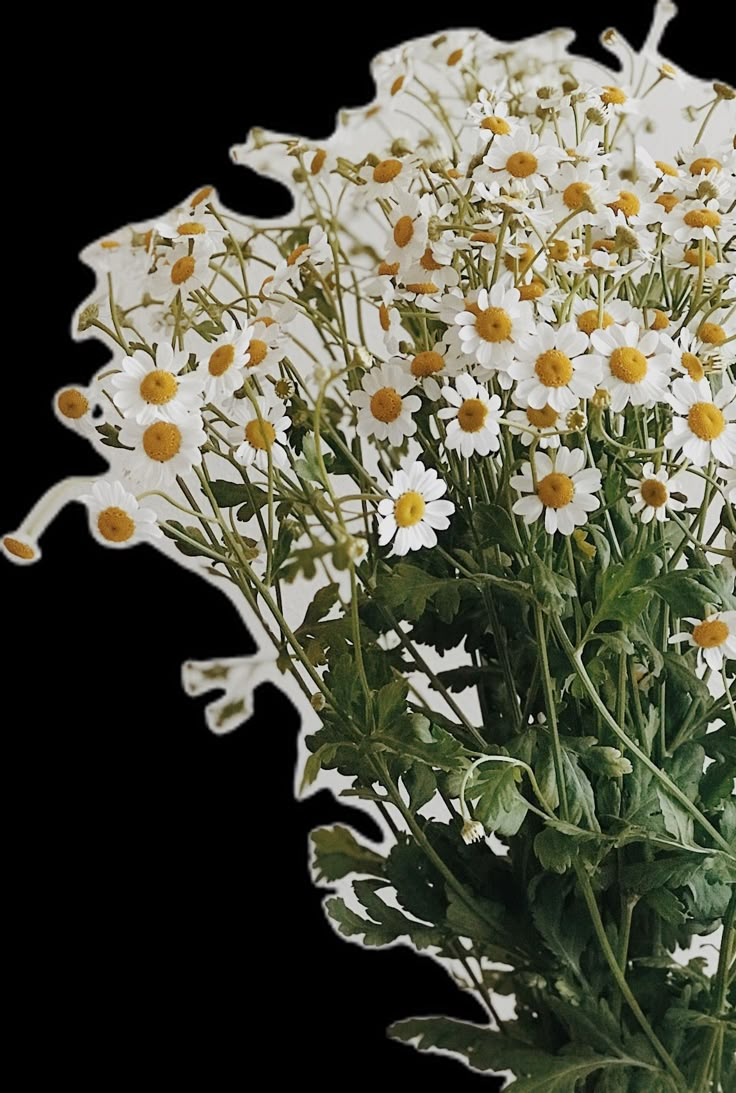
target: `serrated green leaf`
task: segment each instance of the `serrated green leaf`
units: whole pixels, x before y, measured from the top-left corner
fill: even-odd
[[[405,713],[409,687],[406,679],[402,677],[393,680],[378,690],[375,701],[377,720],[377,726],[379,730],[391,730],[394,725]]]
[[[547,870],[561,874],[565,872],[570,867],[578,852],[578,846],[573,836],[552,827],[547,827],[535,836],[534,843],[534,851],[541,865]]]
[[[362,873],[381,877],[384,867],[385,859],[369,847],[359,842],[348,828],[339,825],[329,828],[319,828],[312,831],[310,837],[314,847],[314,866],[317,880],[335,881],[352,873]]]
[[[409,563],[399,563],[379,584],[377,593],[379,600],[392,610],[398,610],[403,618],[414,620],[418,619],[425,613],[428,603],[432,602],[441,620],[450,623],[457,613],[459,607],[462,588],[466,582],[460,581],[453,576],[437,577]]]
[[[341,897],[335,897],[326,901],[325,906],[331,918],[337,923],[339,931],[347,936],[362,936],[365,946],[381,946],[389,944],[402,937],[408,937],[419,950],[431,946],[441,946],[444,940],[442,931],[435,927],[412,921],[401,912],[385,903],[378,895],[379,890],[386,887],[385,881],[375,880],[353,882],[353,889],[359,901],[371,917],[365,918],[351,909]]]
[[[249,489],[257,491],[258,487],[249,487],[243,482],[235,482],[227,480],[214,480],[209,485],[217,505],[221,508],[233,507],[249,501]]]
[[[437,788],[437,781],[436,776],[432,768],[423,763],[419,762],[413,764],[403,776],[403,781],[409,793],[409,806],[414,815],[435,796]]]
[[[170,520],[160,525],[164,535],[173,540],[178,550],[187,557],[203,557],[210,558],[213,548],[199,528],[195,526],[185,526],[178,521]],[[183,541],[176,533],[186,536],[188,540],[194,540],[194,542]],[[194,543],[200,544],[203,549],[199,549]]]
[[[669,605],[675,617],[702,617],[708,605],[720,607],[721,601],[720,594],[697,579],[696,573],[685,570],[674,570],[667,573],[662,573],[649,583],[649,587]]]
[[[479,505],[474,514],[474,523],[480,538],[482,548],[489,546],[499,546],[510,553],[514,553],[521,549],[513,522],[507,510],[496,504]]]

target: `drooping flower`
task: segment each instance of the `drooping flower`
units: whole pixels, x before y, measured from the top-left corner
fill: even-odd
[[[117,549],[130,547],[138,542],[160,538],[162,533],[158,525],[156,513],[152,509],[141,506],[135,496],[127,490],[121,482],[101,480],[95,483],[88,494],[80,495],[79,500],[87,506],[91,533],[102,545]]]

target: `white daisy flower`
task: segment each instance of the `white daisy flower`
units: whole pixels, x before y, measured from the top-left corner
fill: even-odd
[[[589,104],[601,111],[606,119],[625,117],[638,113],[640,109],[639,101],[633,97],[621,87],[612,85],[604,85],[594,90],[589,97]]]
[[[164,304],[170,304],[180,292],[183,300],[187,299],[191,292],[199,288],[212,277],[209,268],[210,255],[204,252],[191,253],[187,243],[169,249],[159,261],[156,273],[152,276],[149,291],[150,295]]]
[[[417,353],[406,362],[401,358],[394,358],[390,363],[399,364],[409,371],[415,383],[421,386],[426,396],[434,402],[441,397],[442,389],[439,382],[457,374],[464,363],[454,355],[448,353],[448,346],[442,342],[436,342],[431,350],[421,351]]]
[[[428,243],[417,263],[406,274],[405,281],[409,284],[428,279],[432,281],[441,291],[445,291],[458,285],[460,279],[457,272],[452,265],[454,254],[453,249],[446,241]]]
[[[321,226],[316,225],[311,228],[307,242],[299,244],[292,250],[290,254],[277,265],[267,287],[268,295],[272,295],[282,290],[286,284],[298,287],[301,283],[302,267],[307,264],[321,269],[332,264],[332,254],[327,235]]]
[[[628,301],[616,299],[604,300],[602,319],[599,315],[597,292],[598,281],[592,281],[590,285],[592,292],[590,298],[576,295],[573,301],[573,313],[578,329],[589,336],[597,329],[606,329],[615,324],[623,325],[634,320],[635,310]]]
[[[3,553],[8,560],[19,565],[27,565],[37,562],[41,556],[41,550],[35,539],[20,531],[16,531],[11,534],[4,535],[0,541]]]
[[[81,385],[64,387],[56,393],[53,402],[53,407],[58,419],[67,427],[88,437],[93,433],[97,417],[99,417],[101,408],[99,398],[90,388]]]
[[[736,506],[736,467],[732,468],[719,468],[719,474],[725,485],[725,493],[727,500]]]
[[[384,344],[389,354],[393,356],[399,352],[401,342],[409,341],[409,335],[403,324],[401,314],[395,306],[391,306],[393,300],[384,300],[379,304],[378,311],[379,324],[382,332]]]
[[[550,204],[554,210],[556,223],[575,213],[569,225],[570,229],[595,221],[602,209],[613,200],[615,195],[604,177],[600,166],[586,161],[576,163],[566,162],[561,163],[554,177],[554,190]]]
[[[549,187],[547,179],[557,169],[562,153],[556,146],[543,144],[540,137],[524,126],[519,125],[511,134],[495,138],[483,162],[487,167],[496,172],[495,181],[508,186],[517,186],[522,184],[528,189],[535,189],[545,192]]]
[[[378,506],[378,523],[379,545],[384,546],[393,540],[392,553],[400,556],[423,547],[431,547],[437,544],[436,531],[448,528],[455,509],[453,502],[441,499],[447,490],[446,484],[433,469],[426,469],[422,463],[405,460],[400,469],[395,472],[388,490],[389,497],[382,500]]]
[[[96,540],[105,546],[118,549],[128,547],[140,541],[160,538],[162,534],[157,522],[157,515],[152,509],[141,507],[136,497],[125,488],[121,482],[100,480],[93,485],[89,494],[80,495],[79,500],[87,506],[91,532]]]
[[[599,218],[601,224],[613,237],[618,227],[631,229],[644,228],[648,225],[659,222],[663,208],[653,200],[650,194],[630,183],[631,188],[626,188],[616,191],[613,200],[607,203]]]
[[[663,160],[655,160],[644,146],[637,145],[635,151],[635,168],[637,177],[641,179],[652,187],[657,187],[658,193],[665,192],[670,192],[682,186],[682,174],[677,165]]]
[[[719,210],[718,200],[709,201],[679,202],[662,219],[663,231],[678,242],[684,243],[706,239],[717,243],[719,229],[723,229],[726,236],[732,233],[733,219],[722,216]]]
[[[460,337],[464,352],[474,358],[483,369],[489,370],[493,369],[506,370],[512,361],[516,343],[531,327],[531,310],[528,304],[522,303],[519,291],[513,286],[511,277],[503,277],[489,290],[481,289],[473,308],[456,314],[455,322],[460,326]],[[510,379],[505,384],[502,378],[502,385],[510,386]]]
[[[627,484],[630,488],[629,493],[632,514],[637,515],[645,525],[655,520],[662,523],[668,519],[668,512],[678,512],[685,508],[685,502],[673,496],[678,487],[677,476],[669,477],[665,468],[656,471],[653,462],[647,462],[642,468],[641,478],[627,478]]]
[[[530,304],[534,318],[539,322],[556,323],[558,310],[565,301],[566,297],[565,293],[553,283],[548,288],[541,279],[533,277],[530,281],[517,285],[521,300]]]
[[[411,85],[413,73],[411,58],[403,46],[399,51],[391,51],[380,54],[375,58],[372,68],[373,75],[378,89],[378,97],[383,100],[394,98]]]
[[[570,535],[576,526],[584,525],[588,519],[588,514],[599,507],[600,502],[594,495],[601,487],[601,474],[598,469],[585,467],[585,453],[580,449],[570,449],[562,446],[555,452],[555,462],[544,452],[537,452],[534,458],[534,474],[531,463],[527,462],[522,466],[521,473],[510,478],[511,485],[524,495],[513,504],[513,512],[521,516],[527,524],[537,520],[544,513],[545,530],[551,535],[558,531],[564,535]]]
[[[536,440],[540,449],[557,448],[560,444],[560,436],[556,430],[561,429],[564,423],[559,412],[552,407],[548,405],[540,409],[535,409],[529,406],[522,410],[506,411],[505,418],[510,424],[510,431],[512,435],[519,436],[523,445],[528,447]]]
[[[399,272],[409,269],[423,253],[427,245],[427,221],[421,214],[420,198],[405,191],[398,195],[396,203],[392,208],[389,217],[391,228],[391,237],[385,260],[390,266],[398,263]]]
[[[718,150],[717,156],[713,156],[713,149],[701,142],[692,147],[681,150],[677,157],[683,166],[683,174],[699,181],[711,181],[717,184],[722,175],[733,175],[736,171],[736,155],[733,148],[725,147]]]
[[[193,465],[199,463],[200,449],[206,438],[200,414],[189,414],[180,424],[158,420],[145,426],[132,419],[125,419],[119,434],[120,443],[133,449],[128,458],[132,477],[154,487],[190,472]]]
[[[277,322],[268,315],[262,315],[251,321],[250,329],[252,335],[248,344],[245,359],[245,367],[249,375],[264,373],[280,363],[284,358],[286,351],[281,329]]]
[[[397,200],[403,192],[407,191],[414,176],[412,169],[414,162],[413,158],[405,157],[401,158],[389,157],[373,165],[369,164],[360,169],[359,175],[364,179],[366,184],[360,188],[359,199],[363,201],[371,201],[380,198],[393,198]]]
[[[126,356],[121,363],[121,370],[112,377],[111,384],[115,391],[114,398],[115,404],[125,417],[134,419],[138,424],[147,425],[157,420],[179,423],[185,420],[190,413],[201,406],[202,377],[195,372],[179,375],[187,362],[187,354],[175,352],[169,343],[161,342],[156,347],[154,358],[142,350],[136,350],[132,356]]]
[[[508,373],[517,383],[512,396],[515,404],[522,407],[526,405],[539,410],[549,406],[560,412],[572,409],[580,400],[590,398],[601,381],[602,370],[600,362],[589,356],[584,356],[589,345],[588,336],[580,331],[575,323],[569,322],[556,329],[548,324],[538,326],[534,332],[521,337],[516,349],[516,360],[508,367]]]
[[[467,124],[477,131],[479,145],[483,146],[495,137],[510,135],[518,123],[518,119],[510,116],[508,103],[503,97],[490,93],[485,89],[481,89],[478,98],[467,110]]]
[[[697,649],[698,664],[704,663],[714,671],[720,671],[725,660],[736,660],[736,611],[721,611],[700,620],[689,618],[683,619],[694,627],[691,632],[682,632],[669,637],[670,644],[685,641]]]
[[[176,216],[168,220],[156,222],[153,231],[161,238],[174,241],[175,243],[192,242],[194,252],[208,258],[222,243],[224,237],[227,233],[218,222],[203,209],[196,215],[185,209],[180,211]]]
[[[700,344],[695,334],[685,327],[680,333],[677,339],[673,344],[673,366],[694,381],[698,382],[704,378],[705,374],[704,364],[699,355],[700,351]]]
[[[288,458],[285,449],[290,418],[284,414],[285,405],[281,399],[257,396],[239,400],[232,414],[236,424],[228,431],[228,438],[235,451],[235,459],[244,466],[254,466],[267,474],[269,469],[269,453],[272,466],[285,469],[288,465]]]
[[[362,381],[362,390],[352,392],[351,400],[358,410],[357,433],[362,437],[374,436],[378,440],[388,440],[392,446],[399,446],[407,436],[413,435],[417,429],[411,415],[421,408],[421,401],[419,396],[407,393],[415,386],[416,381],[413,375],[409,374],[398,364],[389,363],[366,371]]]
[[[725,356],[731,360],[736,352],[736,316],[728,312],[724,315],[716,312],[709,315],[705,321],[701,322],[697,329],[697,337],[707,353],[714,353],[718,352],[721,357]]]
[[[336,155],[330,149],[323,146],[316,146],[307,151],[304,158],[305,167],[312,178],[317,178],[324,179],[337,169],[338,164]]]
[[[136,282],[145,276],[150,265],[150,258],[144,247],[131,245],[131,239],[105,238],[85,248],[80,255],[82,261],[100,274],[111,274],[116,287],[129,285]],[[120,303],[117,292],[115,292],[116,302]]]
[[[205,185],[197,190],[185,203],[184,208],[191,216],[202,216],[207,214],[207,206],[217,199],[217,194],[214,188],[210,185]]]
[[[615,324],[604,330],[597,330],[592,333],[591,340],[594,351],[589,360],[600,364],[603,374],[602,385],[611,394],[611,408],[616,412],[621,412],[627,404],[651,406],[665,399],[672,365],[672,353],[662,341],[659,334],[652,330],[643,330],[636,323],[632,322],[622,326]]]
[[[475,453],[484,456],[500,448],[500,433],[501,401],[498,395],[490,396],[487,390],[468,375],[464,374],[457,377],[454,387],[448,384],[442,390],[443,397],[450,405],[439,410],[438,417],[447,421],[444,445],[447,450],[458,450],[464,458],[469,458]]]
[[[683,378],[674,380],[670,397],[674,413],[671,431],[664,438],[664,445],[674,451],[680,451],[698,467],[705,467],[713,459],[730,468],[736,460],[736,386],[725,382],[717,396],[713,396],[707,378],[697,382]]]
[[[224,328],[223,332],[207,345],[206,349],[199,354],[201,361],[198,371],[204,390],[206,401],[218,403],[229,400],[235,391],[241,387],[244,381],[244,370],[251,361],[250,348],[254,335],[254,327],[246,324],[241,330],[229,315],[224,315],[221,321]]]

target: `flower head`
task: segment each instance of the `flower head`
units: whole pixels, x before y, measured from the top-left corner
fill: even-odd
[[[437,543],[437,531],[449,528],[450,518],[456,508],[453,502],[442,499],[447,489],[446,483],[439,478],[436,471],[424,467],[423,463],[405,461],[401,468],[395,472],[387,492],[389,496],[378,504],[378,517],[379,545],[384,546],[393,540],[393,554],[404,555],[410,551],[433,546]]]
[[[599,507],[600,501],[594,496],[601,486],[600,470],[585,467],[585,453],[579,449],[570,450],[562,445],[555,453],[554,461],[543,451],[535,455],[533,467],[530,461],[524,464],[519,475],[511,476],[511,486],[523,495],[513,504],[513,511],[530,524],[544,514],[545,529],[550,535],[558,531],[564,535],[571,535],[575,527],[587,523],[588,514]]]
[[[87,506],[91,533],[102,545],[116,549],[126,548],[142,541],[160,538],[162,533],[158,525],[156,513],[152,509],[141,506],[135,496],[126,489],[120,481],[110,481],[100,480],[93,485],[89,494],[83,494],[78,498]]]

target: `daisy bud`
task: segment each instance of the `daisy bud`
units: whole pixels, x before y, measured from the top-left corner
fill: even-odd
[[[713,89],[718,97],[725,100],[733,100],[736,96],[736,90],[729,85],[721,82],[715,82],[713,85]]]
[[[572,431],[581,432],[587,427],[587,417],[582,409],[577,408],[572,410],[567,414],[566,421],[566,428]]]
[[[282,377],[277,380],[274,384],[274,389],[275,393],[280,399],[284,401],[293,397],[295,390],[294,384],[289,380]]]
[[[325,698],[321,692],[315,692],[310,699],[310,704],[315,711],[320,712],[325,706]]]
[[[578,88],[579,84],[577,80],[573,77],[569,77],[563,81],[562,85],[562,89],[565,94],[570,94]]]
[[[485,830],[483,824],[478,821],[467,819],[463,824],[461,834],[464,844],[469,845],[485,838]]]
[[[605,123],[605,117],[602,111],[595,108],[590,108],[586,113],[586,119],[593,124],[601,126]]]
[[[591,405],[598,410],[605,410],[610,406],[611,396],[609,392],[603,388],[599,388],[594,393],[590,400]]]
[[[412,148],[404,138],[398,138],[391,144],[391,155],[396,157],[411,154]]]
[[[554,96],[554,88],[547,86],[542,87],[538,88],[536,93],[538,98],[541,100],[546,100]]]
[[[616,229],[615,240],[616,249],[632,248],[633,249],[638,246],[638,239],[635,233],[629,229],[620,226]]]
[[[719,196],[719,191],[709,180],[705,179],[699,183],[696,192],[697,196],[700,200],[705,201],[712,199],[717,199]]]
[[[77,330],[80,332],[87,330],[97,318],[99,313],[99,308],[96,303],[92,303],[82,310],[79,317]]]
[[[593,214],[597,214],[598,210],[598,205],[593,201],[588,192],[583,192],[579,208]]]
[[[299,184],[303,184],[307,179],[307,173],[303,167],[299,166],[292,171],[292,180]]]
[[[618,39],[617,31],[613,28],[608,28],[603,32],[602,37],[602,42],[607,45],[614,44]]]
[[[40,549],[35,541],[21,532],[16,532],[12,535],[5,535],[2,540],[2,548],[7,558],[16,564],[25,565],[39,560],[41,554]]]

